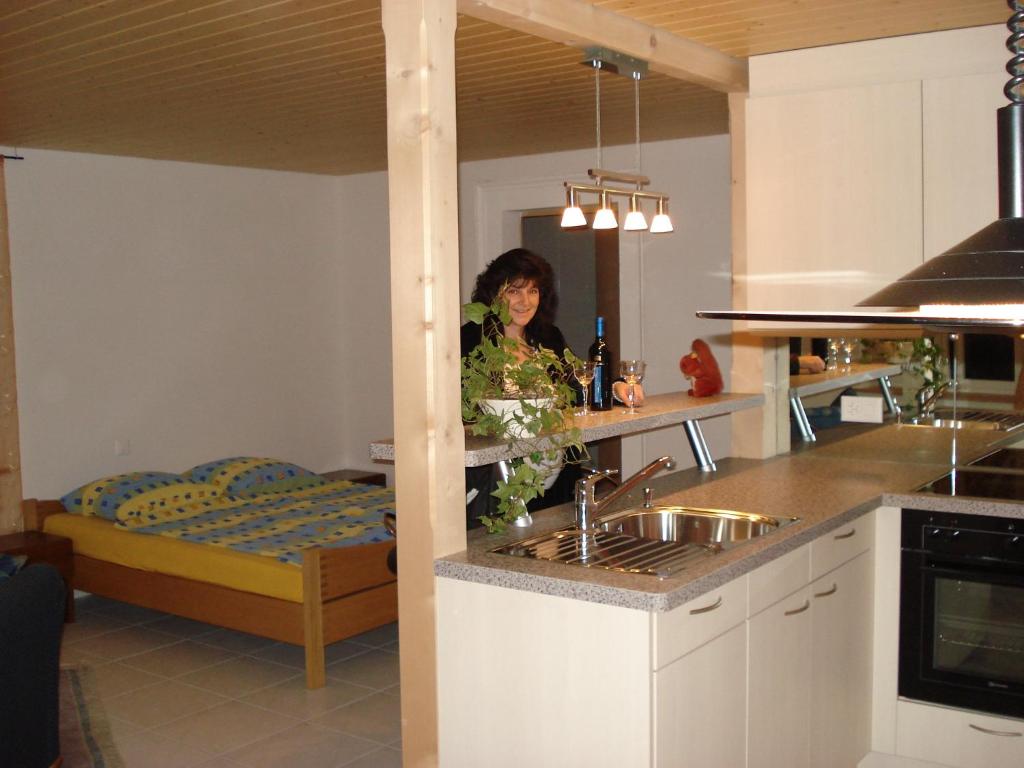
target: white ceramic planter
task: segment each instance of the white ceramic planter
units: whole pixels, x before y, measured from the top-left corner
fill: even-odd
[[[500,417],[505,428],[505,435],[514,439],[528,438],[536,436],[536,431],[527,429],[521,421],[522,408],[519,399],[487,399],[480,401],[480,407],[482,411],[495,414]],[[527,402],[540,408],[549,407],[553,404],[552,398],[541,398],[539,399],[523,399]]]

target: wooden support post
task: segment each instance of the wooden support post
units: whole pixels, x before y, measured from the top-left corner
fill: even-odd
[[[405,766],[437,766],[438,752],[434,558],[465,549],[464,437],[459,400],[459,272],[454,40],[456,21],[455,0],[389,0],[381,5],[386,47],[392,338],[398,538],[398,582],[401,655],[403,758]]]
[[[732,362],[730,386],[733,391],[765,393],[765,403],[762,408],[736,413],[731,416],[731,456],[749,458],[766,458],[789,451],[788,390],[788,345],[785,340],[746,333],[747,322],[736,321],[732,336]],[[735,310],[748,308],[747,288],[746,191],[746,145],[745,114],[747,93],[729,94],[732,182],[732,305]]]
[[[17,400],[11,275],[4,159],[0,157],[0,534],[22,529],[22,516],[21,512],[22,490],[20,463],[20,445]]]

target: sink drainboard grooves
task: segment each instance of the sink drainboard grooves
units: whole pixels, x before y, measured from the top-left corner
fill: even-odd
[[[577,531],[569,531],[527,540],[494,548],[491,552],[624,572],[666,577],[685,568],[687,564],[720,551],[720,546],[649,540],[612,532],[598,531],[585,534]]]

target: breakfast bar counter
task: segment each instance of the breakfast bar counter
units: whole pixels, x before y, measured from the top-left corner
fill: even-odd
[[[697,398],[682,392],[649,395],[634,416],[627,415],[622,407],[615,407],[607,411],[592,411],[587,417],[575,417],[571,426],[581,429],[583,443],[635,434],[657,429],[694,423],[702,419],[720,416],[760,406],[764,403],[764,396],[760,394],[725,393],[709,397]],[[500,438],[466,435],[465,466],[470,467],[486,465],[527,455],[532,452],[548,448],[553,444],[544,437],[512,441]],[[395,461],[395,446],[390,438],[370,443],[370,459],[377,461]]]

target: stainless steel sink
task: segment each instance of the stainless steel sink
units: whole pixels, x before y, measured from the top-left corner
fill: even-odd
[[[1002,411],[968,410],[958,410],[954,417],[954,411],[949,408],[938,409],[930,416],[923,417],[903,418],[900,423],[905,426],[938,428],[1012,431],[1024,425],[1024,414]]]
[[[625,534],[639,538],[695,544],[705,546],[720,546],[748,540],[776,530],[791,520],[744,512],[674,506],[657,506],[649,508],[632,509],[599,518],[595,526],[601,530]]]
[[[586,531],[567,528],[509,544],[490,550],[495,553],[633,573],[649,574],[664,578],[683,569],[689,564],[778,529],[797,520],[741,512],[673,506],[657,506],[624,510],[597,518],[594,529]]]

